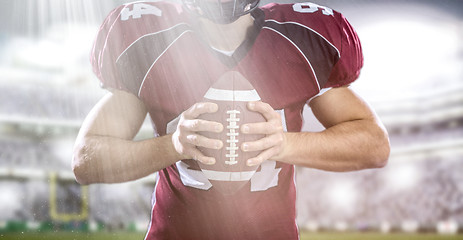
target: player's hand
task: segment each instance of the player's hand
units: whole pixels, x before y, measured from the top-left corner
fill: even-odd
[[[275,111],[269,104],[260,101],[256,102],[249,102],[247,106],[249,110],[257,112],[262,114],[267,122],[245,124],[241,125],[241,132],[245,134],[263,134],[266,136],[254,142],[244,142],[241,146],[242,151],[250,152],[251,151],[262,151],[260,154],[253,158],[247,159],[247,166],[253,166],[258,165],[265,161],[273,158],[279,155],[283,151],[286,140],[283,128],[280,114]]]
[[[208,113],[215,113],[218,109],[218,105],[214,103],[208,103],[202,102],[195,104],[187,110],[182,113],[176,130],[172,136],[172,142],[177,152],[189,158],[197,160],[205,164],[214,164],[216,160],[212,157],[205,156],[197,148],[198,146],[207,148],[216,149],[222,148],[223,144],[221,140],[206,138],[197,132],[214,132],[218,133],[223,131],[223,125],[220,123],[197,119],[201,114]]]

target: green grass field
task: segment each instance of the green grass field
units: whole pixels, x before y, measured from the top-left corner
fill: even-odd
[[[392,234],[370,233],[304,233],[304,231],[301,235],[301,240],[458,240],[463,240],[463,235],[448,235],[426,234],[410,234],[396,233]]]
[[[463,235],[449,235],[423,234],[398,234],[362,233],[306,233],[304,231],[301,235],[301,240],[416,240],[463,240]],[[68,240],[139,240],[144,238],[144,233],[123,233],[119,232],[109,233],[82,233],[61,232],[57,233],[20,233],[8,234],[4,233],[0,235],[0,240]]]
[[[122,232],[100,233],[83,233],[61,232],[56,233],[51,232],[47,233],[8,233],[0,234],[0,240],[62,240],[108,240],[143,240],[145,233],[130,233]]]

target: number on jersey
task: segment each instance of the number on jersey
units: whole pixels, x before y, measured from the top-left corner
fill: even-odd
[[[158,8],[152,5],[147,4],[143,3],[135,3],[132,10],[129,9],[129,7],[125,7],[121,12],[121,20],[124,21],[128,20],[131,16],[134,20],[135,19],[141,18],[142,15],[150,14],[151,15],[161,16],[162,15],[162,11]]]
[[[297,12],[304,13],[312,13],[316,12],[320,9],[322,9],[322,13],[327,16],[332,15],[330,16],[334,15],[333,10],[327,7],[318,5],[318,4],[313,3],[309,2],[304,2],[306,3],[297,3],[293,5],[293,10]]]

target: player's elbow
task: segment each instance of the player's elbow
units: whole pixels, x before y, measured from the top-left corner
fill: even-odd
[[[90,147],[83,140],[82,142],[78,142],[74,148],[73,152],[72,161],[72,170],[74,174],[76,180],[79,184],[86,185],[93,183],[92,179],[90,178],[91,174],[91,167],[92,169],[91,163],[93,158],[91,152]]]
[[[79,184],[83,185],[87,185],[91,183],[88,178],[87,178],[85,173],[86,171],[82,164],[77,164],[73,163],[72,166],[72,170],[74,174],[75,178],[75,179]],[[75,156],[72,157],[75,159]],[[74,159],[73,162],[75,162]]]
[[[382,168],[386,166],[387,165],[390,153],[390,145],[389,138],[387,132],[384,128],[381,128],[373,134],[370,144],[371,144],[369,154],[367,154],[369,160],[367,160],[368,164],[367,168]]]
[[[389,154],[389,146],[385,146],[375,151],[376,156],[371,156],[368,168],[382,168],[386,166],[388,162]]]

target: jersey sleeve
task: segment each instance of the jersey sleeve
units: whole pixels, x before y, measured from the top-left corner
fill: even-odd
[[[265,27],[270,28],[284,36],[294,45],[295,45],[308,62],[309,67],[314,74],[320,90],[326,88],[338,87],[351,83],[357,79],[363,64],[363,57],[360,41],[354,29],[342,14],[329,8],[308,2],[303,3],[285,4],[269,4],[262,7],[266,16]]]
[[[167,36],[163,34],[166,30],[180,25],[179,22],[184,22],[183,13],[178,3],[161,2],[136,2],[123,5],[113,10],[106,18],[100,28],[93,46],[90,59],[94,72],[99,79],[103,88],[123,90],[138,96],[139,89],[150,70],[157,57],[168,47],[165,43],[167,38],[172,36]]]
[[[120,6],[112,11],[106,18],[100,27],[90,54],[90,61],[94,72],[100,81],[102,87],[108,89],[115,89],[128,91],[128,88],[122,82],[118,71],[115,64],[116,56],[116,49],[117,39],[111,34],[113,28],[117,23],[120,17],[120,13],[123,6]]]
[[[338,13],[337,17],[336,15],[339,30],[340,44],[339,49],[340,57],[336,64],[334,65],[328,80],[326,84],[322,87],[325,88],[338,87],[346,85],[351,83],[359,77],[360,71],[363,65],[363,57],[361,44],[358,36],[355,30],[343,15]]]

